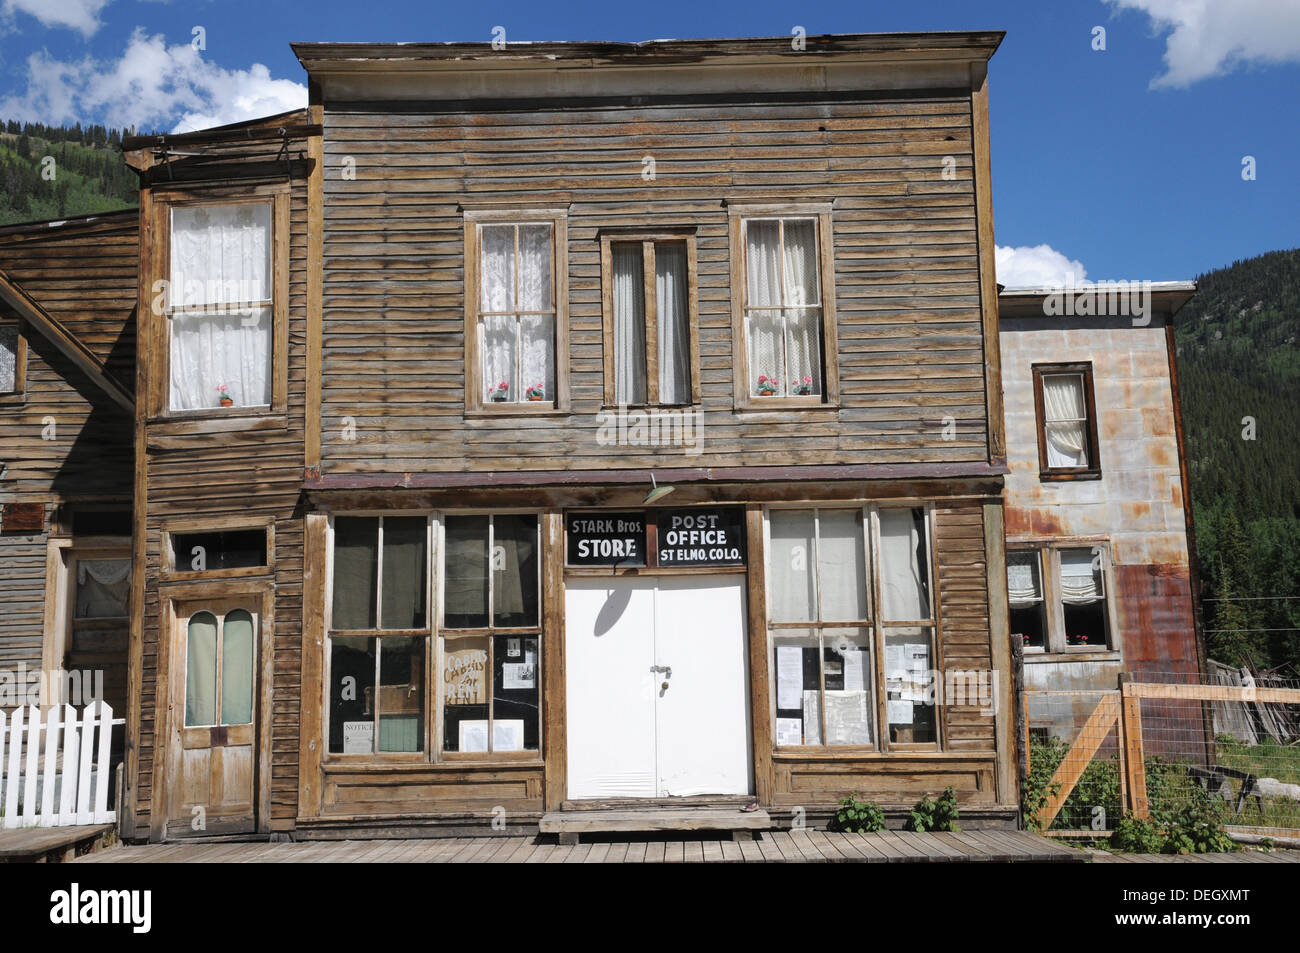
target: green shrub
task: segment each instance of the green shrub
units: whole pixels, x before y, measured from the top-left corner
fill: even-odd
[[[868,833],[882,830],[885,826],[885,816],[879,805],[871,801],[861,800],[855,795],[850,795],[839,801],[832,829],[839,832],[854,833]]]
[[[946,788],[940,797],[933,802],[927,795],[913,807],[905,824],[905,830],[920,832],[961,832],[960,825],[956,823],[959,817],[955,792],[951,786]]]
[[[1127,812],[1118,823],[1110,839],[1110,846],[1117,851],[1127,853],[1161,853],[1166,840],[1165,835],[1152,820],[1135,818]]]

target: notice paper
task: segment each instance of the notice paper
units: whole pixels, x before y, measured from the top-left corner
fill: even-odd
[[[493,751],[519,751],[524,750],[524,721],[520,719],[498,719],[493,722]]]
[[[892,725],[911,725],[913,721],[913,702],[909,700],[889,700],[887,704],[888,721]]]
[[[503,690],[522,689],[530,689],[535,687],[536,681],[535,665],[527,662],[523,663],[503,663],[503,682],[502,686]]]
[[[851,645],[846,648],[843,655],[844,663],[844,691],[862,691],[866,689],[865,678],[865,665],[866,653],[857,649],[857,647]]]
[[[460,720],[459,725],[458,748],[459,752],[488,752],[488,728],[489,722],[485,720]]]
[[[786,718],[778,717],[776,721],[776,732],[777,738],[776,742],[779,747],[788,745],[797,746],[802,744],[802,718]]]
[[[374,721],[367,721],[344,721],[343,726],[343,754],[369,754],[374,752]]]
[[[776,648],[777,658],[777,708],[782,709],[800,709],[803,677],[802,647],[781,645]]]

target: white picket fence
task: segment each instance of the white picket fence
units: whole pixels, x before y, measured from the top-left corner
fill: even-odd
[[[114,719],[112,707],[101,701],[89,704],[80,718],[73,705],[54,706],[43,714],[38,706],[21,706],[8,715],[0,710],[0,828],[43,827],[115,823],[116,812],[107,809],[110,786],[110,746],[113,726],[123,724],[123,719]]]

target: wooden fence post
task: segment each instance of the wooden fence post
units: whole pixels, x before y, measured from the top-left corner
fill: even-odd
[[[1123,673],[1120,677],[1121,697],[1122,757],[1128,809],[1135,818],[1146,820],[1149,816],[1149,804],[1147,796],[1140,702],[1140,698],[1131,693],[1131,679]]]

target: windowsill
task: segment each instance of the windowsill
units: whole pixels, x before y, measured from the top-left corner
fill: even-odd
[[[1058,482],[1092,480],[1098,480],[1102,478],[1100,469],[1086,468],[1084,469],[1070,469],[1040,470],[1040,480],[1046,482]]]
[[[441,761],[429,761],[425,753],[351,754],[328,753],[322,763],[322,770],[327,773],[380,771],[402,774],[413,774],[431,771],[440,772],[457,772],[473,769],[486,771],[517,767],[541,767],[544,762],[539,752],[521,752],[518,757],[507,757],[500,754],[495,755],[444,753]]]
[[[1122,661],[1122,652],[1107,648],[1072,647],[1063,652],[1026,651],[1023,657],[1024,664],[1035,664],[1068,661],[1095,662],[1102,661]]]
[[[267,409],[243,408],[232,408],[213,411],[190,411],[153,415],[146,421],[150,428],[156,428],[159,433],[170,435],[203,434],[218,432],[254,431],[287,429],[288,425],[288,414]]]
[[[687,411],[702,410],[702,405],[698,403],[676,403],[672,404],[658,403],[639,403],[635,404],[602,404],[601,410],[607,412],[617,412],[622,410],[631,411],[662,411],[666,410]]]
[[[756,415],[771,412],[787,415],[792,411],[807,413],[826,412],[838,412],[841,406],[836,402],[827,402],[798,398],[774,398],[749,398],[738,403],[734,407],[735,413]]]
[[[525,401],[523,402],[506,402],[496,403],[488,402],[476,407],[466,408],[464,414],[467,419],[480,418],[530,416],[547,416],[560,417],[569,416],[569,410],[562,406],[558,406],[552,401],[541,401],[533,402]]]
[[[234,579],[275,575],[274,566],[265,566],[245,567],[196,571],[188,570],[171,570],[161,569],[160,574],[160,580],[166,582],[199,581],[210,579]]]

